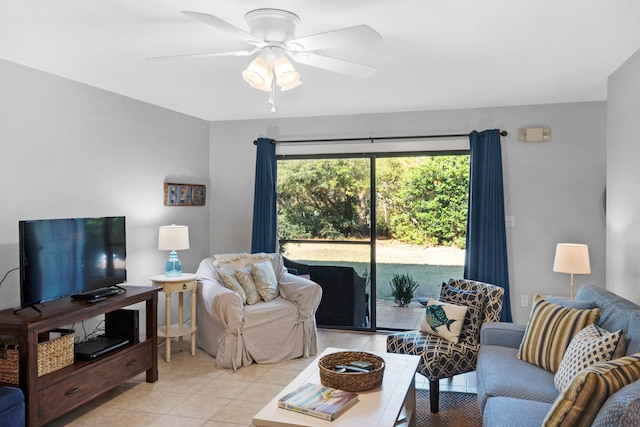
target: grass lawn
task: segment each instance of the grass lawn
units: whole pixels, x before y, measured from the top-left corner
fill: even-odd
[[[376,289],[377,299],[385,299],[392,300],[390,282],[394,273],[411,275],[420,285],[414,293],[414,298],[432,296],[437,298],[442,282],[452,278],[462,278],[463,272],[464,250],[446,247],[436,248],[427,248],[415,245],[409,245],[387,241],[379,244],[376,249],[377,261],[377,281]],[[317,244],[290,244],[286,246],[285,256],[293,260],[307,264],[320,265],[353,266],[361,276],[365,276],[370,267],[369,263],[362,261],[368,259],[368,246],[361,246],[333,244]]]

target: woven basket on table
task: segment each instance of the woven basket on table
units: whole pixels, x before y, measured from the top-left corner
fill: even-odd
[[[74,331],[67,329],[55,329],[50,332],[56,332],[62,335],[57,338],[38,343],[38,353],[37,364],[39,377],[63,368],[74,363]]]
[[[381,386],[382,382],[385,364],[383,359],[378,356],[365,352],[348,351],[329,354],[321,358],[318,362],[321,382],[324,386],[352,392],[365,391],[373,389]],[[374,369],[366,373],[354,372],[336,372],[334,367],[342,365],[347,365],[355,361],[363,361],[373,363]]]
[[[19,355],[18,346],[14,339],[9,339],[0,341],[0,384],[18,386],[19,384]]]

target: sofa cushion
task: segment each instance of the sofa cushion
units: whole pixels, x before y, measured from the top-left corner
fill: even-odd
[[[627,345],[626,354],[634,354],[640,352],[640,314],[638,317],[634,317],[629,320],[627,329],[625,337],[626,337],[626,343]]]
[[[581,310],[563,307],[547,301],[540,296],[536,294],[524,337],[517,354],[518,358],[554,373],[557,371],[565,351],[573,337],[588,324],[595,323],[599,320],[600,308]]]
[[[558,398],[544,421],[543,426],[573,427],[591,425],[606,400],[624,386],[640,379],[640,354],[636,354],[591,366],[577,374],[566,389]]]
[[[265,260],[252,264],[252,274],[258,292],[260,296],[265,302],[268,302],[279,296],[278,283],[271,261],[265,259]]]
[[[557,389],[561,392],[566,388],[577,373],[592,365],[611,360],[616,352],[622,335],[622,331],[610,332],[598,327],[594,324],[590,324],[578,333],[571,341],[563,357],[559,368],[554,377],[554,382]]]
[[[585,301],[574,299],[572,300],[565,297],[560,297],[549,295],[544,299],[550,302],[559,305],[563,307],[579,309],[590,309],[598,307],[593,301]]]
[[[485,406],[483,414],[483,426],[500,427],[540,427],[547,414],[552,406],[552,403],[541,402],[519,399],[508,397],[494,397],[489,400]]]
[[[626,386],[608,398],[597,415],[591,427],[609,427],[613,426],[628,427],[635,427],[640,425],[640,381],[636,381]]]
[[[481,290],[462,290],[443,282],[441,289],[440,301],[458,305],[466,306],[467,310],[459,339],[459,341],[474,346],[479,345],[479,340],[480,330],[484,313],[485,304],[487,299],[486,293]]]
[[[640,307],[632,302],[601,287],[594,285],[582,285],[578,290],[575,297],[576,299],[588,301],[594,301],[601,311],[601,315],[598,324],[601,327],[609,331],[615,331],[621,329],[624,331],[627,344],[626,355],[633,354],[640,352]]]
[[[559,394],[553,383],[553,373],[529,363],[516,358],[517,349],[513,348],[491,345],[482,345],[479,350],[477,370],[477,393],[479,406],[482,412],[487,401],[495,397],[510,397],[520,399],[537,401],[552,404]]]
[[[445,302],[438,302],[430,296],[425,311],[425,319],[421,326],[420,331],[429,334],[435,335],[454,343],[458,342],[468,308],[464,306],[452,304]]]

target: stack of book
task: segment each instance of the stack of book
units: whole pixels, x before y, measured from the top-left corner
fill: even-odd
[[[331,421],[332,421],[348,409],[358,402],[358,394],[324,386],[317,384],[307,383],[294,391],[280,398],[278,402],[278,407]]]

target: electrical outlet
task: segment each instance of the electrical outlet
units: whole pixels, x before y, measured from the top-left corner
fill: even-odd
[[[516,227],[515,226],[515,217],[513,216],[505,216],[505,227],[510,228]]]
[[[521,295],[521,306],[526,307],[528,306],[528,295]]]

